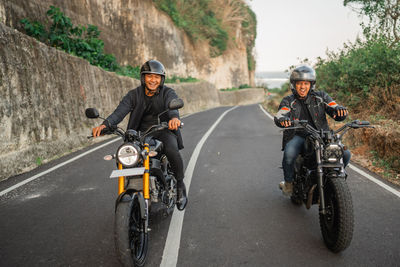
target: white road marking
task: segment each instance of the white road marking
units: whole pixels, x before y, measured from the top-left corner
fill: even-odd
[[[213,108],[212,108],[199,111],[191,113],[181,116],[181,119],[183,119],[196,114],[202,113],[204,112],[213,110],[221,107],[222,106],[218,106]]]
[[[397,190],[384,183],[370,175],[358,168],[351,164],[349,164],[348,167],[352,169],[361,175],[380,186],[400,198],[400,192]],[[266,111],[264,109],[261,105],[260,103],[259,105],[260,109],[270,118],[273,120],[273,117]]]
[[[178,257],[180,245],[182,227],[185,210],[182,211],[174,210],[171,220],[169,229],[163,253],[162,260],[160,266],[163,267],[169,267],[176,266],[177,264]],[[236,106],[225,111],[211,127],[204,135],[196,146],[193,152],[185,172],[185,182],[187,190],[187,195],[189,195],[189,191],[193,173],[198,158],[203,145],[206,141],[209,136],[226,114],[237,107]]]
[[[274,120],[273,116],[272,116],[266,111],[265,110],[262,106],[263,105],[259,104],[260,109],[272,120]]]
[[[400,192],[377,179],[360,169],[351,164],[349,164],[348,167],[359,173],[361,175],[365,177],[371,181],[375,183],[400,198]]]
[[[57,165],[45,171],[35,175],[23,181],[12,186],[7,189],[0,192],[0,196],[2,196],[26,184],[38,178],[55,170],[72,162],[80,158],[97,150],[119,140],[121,140],[120,138],[116,138],[111,141],[108,142],[92,149],[85,152],[77,156]]]

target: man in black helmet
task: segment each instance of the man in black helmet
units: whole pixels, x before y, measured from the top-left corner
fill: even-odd
[[[316,80],[316,74],[313,68],[304,65],[296,68],[292,71],[290,78],[290,86],[293,94],[287,96],[281,101],[278,112],[274,118],[275,123],[278,127],[285,128],[290,127],[293,120],[307,120],[310,125],[317,129],[329,130],[329,128],[325,114],[327,114],[337,121],[343,121],[349,113],[346,108],[337,104],[326,92],[320,91],[314,91]],[[293,190],[293,185],[295,160],[304,147],[306,132],[302,129],[285,129],[283,135],[282,149],[284,153],[282,164],[284,173],[284,180],[279,185],[279,187],[285,195],[291,195]],[[343,161],[345,167],[350,159],[351,155],[349,151],[345,149]]]
[[[130,113],[128,128],[138,131],[145,131],[153,125],[158,124],[158,114],[167,109],[171,100],[178,97],[174,90],[164,85],[165,77],[165,68],[158,60],[148,60],[141,68],[141,86],[129,91],[112,114],[98,127],[93,128],[93,136],[98,137],[102,130],[112,125],[116,125],[121,122],[128,113]],[[177,208],[182,211],[186,206],[187,202],[186,189],[183,181],[184,175],[184,170],[183,161],[179,150],[183,148],[183,142],[179,127],[181,123],[178,110],[171,110],[160,116],[160,121],[168,122],[169,128],[153,135],[164,144],[164,151],[176,176],[178,197]]]

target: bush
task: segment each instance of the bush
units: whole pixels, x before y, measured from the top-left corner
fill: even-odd
[[[101,33],[95,25],[81,26],[74,26],[71,21],[60,9],[50,5],[50,9],[46,12],[47,16],[51,18],[52,23],[47,31],[45,26],[36,21],[32,22],[25,18],[20,21],[22,23],[27,34],[35,38],[40,41],[44,42],[50,46],[61,49],[69,53],[88,60],[93,65],[98,66],[110,71],[115,71],[119,68],[115,56],[104,53],[104,42],[98,38]]]
[[[400,99],[400,45],[392,46],[386,38],[382,37],[377,39],[364,41],[358,40],[353,44],[347,44],[342,51],[337,53],[329,52],[327,60],[320,59],[316,65],[317,78],[317,84],[319,88],[328,92],[351,107],[357,110],[363,109],[367,106],[371,111],[382,112],[386,112],[392,114],[396,113],[396,105]]]

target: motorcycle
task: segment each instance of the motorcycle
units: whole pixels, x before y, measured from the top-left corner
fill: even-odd
[[[292,203],[299,205],[305,204],[306,208],[310,210],[311,205],[319,204],[319,223],[325,245],[332,251],[337,253],[347,248],[350,244],[352,239],[354,223],[353,207],[351,194],[346,182],[347,174],[344,169],[343,158],[344,150],[347,149],[342,143],[342,136],[350,129],[355,129],[367,127],[373,128],[368,121],[360,121],[356,120],[346,124],[335,131],[331,130],[327,131],[314,129],[305,119],[298,121],[294,121],[292,129],[300,128],[305,129],[308,134],[305,141],[305,150],[297,157],[295,165],[295,177],[293,183],[293,192],[291,198]]]
[[[109,155],[105,156],[105,160],[116,159],[117,169],[112,171],[110,178],[118,178],[118,196],[116,200],[115,207],[114,234],[115,246],[118,257],[123,266],[143,266],[146,260],[148,248],[149,220],[149,214],[151,203],[161,203],[166,211],[166,215],[171,214],[177,201],[177,183],[167,158],[162,152],[163,143],[151,137],[152,133],[166,129],[168,129],[168,123],[164,122],[160,122],[160,116],[170,110],[174,110],[182,108],[184,104],[181,99],[173,99],[169,104],[168,109],[158,115],[158,125],[153,125],[149,129],[142,133],[131,129],[125,131],[120,128],[115,126],[112,128],[102,132],[102,134],[114,134],[123,138],[124,143],[119,146],[115,155]],[[88,108],[85,112],[87,117],[93,119],[98,118],[105,119],[100,117],[98,111],[94,108]]]

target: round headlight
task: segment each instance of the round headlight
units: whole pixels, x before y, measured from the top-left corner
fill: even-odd
[[[331,144],[327,146],[326,146],[324,150],[323,155],[324,160],[330,162],[330,163],[334,163],[340,160],[343,156],[343,151],[341,147],[337,144]]]
[[[136,145],[132,144],[125,144],[120,147],[119,148],[116,155],[118,162],[119,162],[125,167],[134,167],[138,162],[140,156],[139,149]]]

